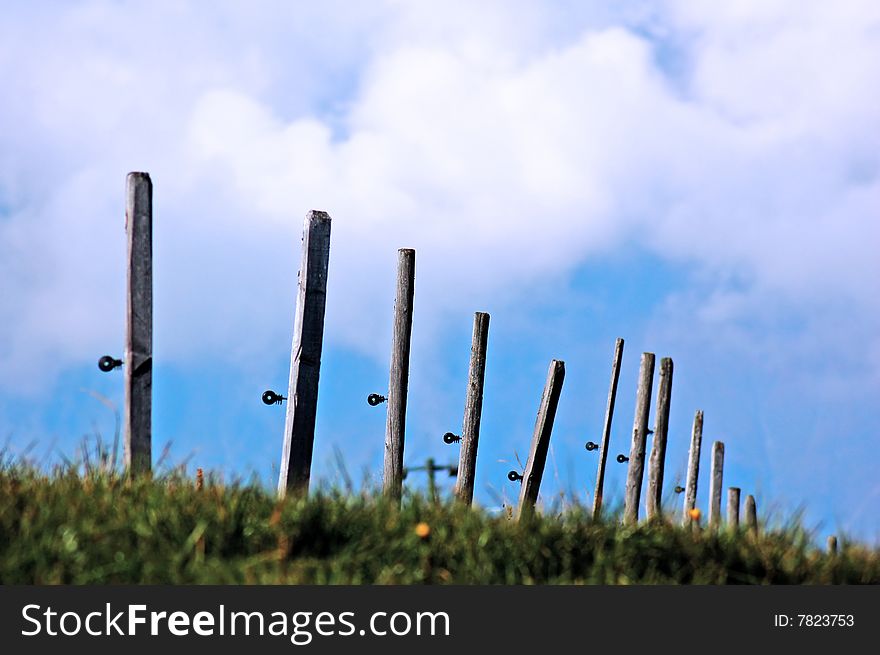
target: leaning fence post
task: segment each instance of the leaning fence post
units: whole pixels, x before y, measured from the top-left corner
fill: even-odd
[[[308,492],[313,451],[323,337],[330,244],[331,217],[323,211],[310,211],[305,217],[302,244],[302,260],[299,274],[291,357],[283,446],[277,494],[284,496],[288,491],[304,494]]]
[[[638,507],[640,499],[644,468],[644,458],[647,435],[655,357],[654,353],[644,352],[641,359],[632,441],[630,453],[625,494],[624,523],[633,524],[638,521]]]
[[[682,525],[686,527],[693,520],[689,512],[695,508],[696,501],[703,423],[703,412],[697,409],[694,420],[689,455],[685,496],[683,512]]]
[[[124,456],[126,468],[133,474],[149,473],[151,469],[151,405],[152,383],[152,184],[149,174],[144,172],[128,173],[126,194],[127,276],[126,335],[124,357]]]
[[[408,385],[413,309],[415,265],[415,249],[399,249],[398,254],[398,270],[394,316],[389,385],[388,391],[383,484],[385,494],[399,500],[402,493],[405,426]]]
[[[740,488],[734,487],[730,487],[728,490],[727,509],[727,522],[729,529],[736,531],[739,527],[740,502],[741,492]]]
[[[546,461],[552,429],[565,374],[564,362],[555,359],[551,361],[537,417],[529,455],[523,476],[518,509],[518,518],[532,512],[536,503]]]
[[[474,318],[473,334],[462,432],[459,464],[455,490],[456,496],[467,505],[471,505],[474,491],[476,461],[477,455],[483,398],[488,333],[490,318],[488,313],[476,312]]]
[[[757,536],[758,528],[756,505],[755,499],[753,495],[747,495],[745,502],[745,521],[746,529],[753,535]]]
[[[646,501],[646,518],[650,520],[660,516],[662,508],[662,490],[663,482],[672,386],[673,376],[673,362],[671,358],[663,357],[660,363],[659,383],[653,441],[649,464],[648,481],[648,492]]]
[[[710,493],[709,516],[708,522],[710,527],[717,527],[721,519],[721,501],[723,474],[724,448],[723,442],[717,441],[713,443],[712,452],[710,483]]]
[[[612,364],[611,382],[607,399],[605,416],[601,441],[599,445],[599,459],[595,491],[593,499],[592,516],[598,518],[601,511],[604,489],[604,480],[611,429],[624,344],[623,338],[616,338],[615,347]]]

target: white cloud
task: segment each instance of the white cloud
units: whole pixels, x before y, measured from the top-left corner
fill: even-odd
[[[376,339],[385,339],[394,250],[405,245],[419,248],[419,310],[424,329],[449,312],[485,308],[529,281],[567,272],[592,254],[635,245],[693,265],[704,276],[696,293],[711,304],[700,311],[687,302],[681,321],[735,321],[784,306],[811,317],[845,297],[855,325],[878,326],[878,214],[880,206],[876,87],[880,86],[878,11],[872,3],[739,3],[706,11],[695,3],[671,3],[666,11],[634,14],[555,12],[538,4],[384,4],[358,14],[273,5],[272,12],[253,13],[228,4],[206,19],[189,5],[162,5],[150,11],[91,3],[59,13],[38,33],[36,16],[20,16],[4,33],[0,69],[16,100],[0,109],[0,185],[2,274],[13,283],[0,302],[0,376],[7,383],[54,369],[26,364],[55,362],[55,369],[104,352],[98,345],[119,340],[121,187],[125,171],[148,168],[154,175],[157,200],[157,281],[175,328],[159,328],[169,357],[219,356],[248,357],[285,338],[292,309],[287,304],[301,218],[309,208],[327,209],[335,217],[329,324],[332,338],[375,354]],[[686,64],[671,78],[663,48],[674,49]]]

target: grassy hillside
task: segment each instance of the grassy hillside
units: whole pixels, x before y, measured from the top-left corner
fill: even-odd
[[[58,472],[48,476],[26,468],[8,467],[0,472],[0,583],[50,583],[654,583],[880,583],[880,551],[849,544],[835,557],[814,549],[804,531],[794,526],[755,538],[743,533],[691,531],[663,524],[624,529],[615,518],[595,523],[576,509],[519,523],[450,504],[433,504],[420,497],[405,498],[401,510],[373,495],[319,495],[303,501],[278,502],[268,490],[246,485],[222,486],[208,483],[199,491],[189,479],[128,482],[119,477]]]

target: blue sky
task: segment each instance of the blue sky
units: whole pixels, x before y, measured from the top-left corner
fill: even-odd
[[[457,460],[440,435],[460,429],[473,311],[491,312],[485,410],[477,473],[477,501],[490,507],[519,493],[504,475],[527,451],[549,359],[564,359],[567,371],[543,492],[546,499],[562,491],[588,502],[597,458],[582,447],[600,434],[615,337],[627,340],[612,438],[612,453],[629,451],[639,354],[646,350],[675,360],[666,488],[684,477],[693,411],[705,411],[704,477],[711,440],[727,443],[725,482],[757,495],[760,510],[784,514],[803,506],[809,524],[875,541],[880,537],[880,489],[875,418],[880,388],[880,129],[880,11],[874,2],[584,3],[503,2],[227,3],[4,2],[0,36],[0,280],[0,435],[14,454],[36,440],[34,454],[50,459],[73,453],[85,434],[113,435],[114,413],[88,392],[97,392],[121,408],[122,375],[98,372],[97,357],[122,352],[124,293],[123,189],[127,171],[148,170],[154,181],[155,295],[154,450],[171,442],[171,460],[273,483],[280,453],[284,411],[259,402],[264,388],[286,389],[302,220],[308,209],[328,210],[334,222],[314,476],[332,481],[337,447],[355,480],[381,471],[385,407],[369,408],[365,395],[387,387],[396,249],[417,248],[417,280],[406,460]],[[609,494],[620,496],[625,467],[610,463]]]

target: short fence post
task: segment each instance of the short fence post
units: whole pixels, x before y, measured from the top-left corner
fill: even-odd
[[[386,495],[399,500],[402,494],[405,425],[408,388],[413,310],[415,267],[415,249],[399,249],[398,254],[398,270],[394,316],[389,385],[387,403],[387,417],[385,441],[383,487]]]
[[[721,518],[721,501],[723,474],[724,448],[723,442],[717,441],[713,443],[712,452],[710,483],[710,493],[709,516],[708,523],[711,528],[715,528],[719,525]]]
[[[459,465],[455,491],[456,496],[467,505],[471,505],[474,491],[476,462],[482,409],[488,333],[490,317],[488,313],[475,312],[472,342],[461,442]]]
[[[673,362],[671,358],[666,357],[661,359],[660,366],[658,395],[652,448],[649,462],[648,485],[648,492],[646,501],[646,516],[648,521],[660,516],[662,509],[662,491],[664,471],[673,374]]]
[[[330,244],[331,217],[323,211],[310,211],[305,218],[302,242],[302,259],[299,274],[293,336],[283,445],[277,494],[283,497],[288,491],[305,495],[308,491],[313,451],[323,337]]]
[[[151,471],[151,431],[152,353],[152,183],[148,173],[132,172],[127,175],[126,201],[127,265],[127,291],[126,336],[124,356],[124,461],[126,467],[132,475],[147,474]]]
[[[438,499],[437,492],[435,474],[437,467],[433,458],[428,458],[426,461],[425,468],[428,478],[428,496],[431,503],[436,503]]]
[[[838,553],[838,541],[836,535],[830,535],[827,539],[827,550],[829,555],[834,556]]]
[[[533,512],[537,499],[546,461],[552,429],[564,379],[565,371],[564,362],[557,360],[552,360],[549,367],[548,374],[537,417],[528,460],[523,475],[518,510],[518,519],[527,514]]]
[[[693,520],[689,512],[695,508],[696,502],[699,468],[703,422],[703,412],[697,409],[694,420],[691,443],[690,445],[682,523],[683,527],[689,525]]]
[[[728,490],[727,507],[727,521],[728,527],[732,530],[738,530],[739,526],[740,502],[741,492],[740,488],[734,487],[730,487]]]
[[[595,491],[593,500],[592,515],[594,519],[600,517],[604,488],[604,481],[609,443],[614,409],[624,344],[623,338],[616,338],[612,367],[610,387],[607,399],[606,409],[601,440],[599,447],[599,459]]]
[[[644,469],[644,459],[647,435],[655,357],[654,353],[644,352],[641,357],[639,378],[632,441],[629,460],[625,496],[624,520],[625,524],[636,524],[638,519],[639,506]]]
[[[745,502],[745,522],[746,528],[752,535],[757,536],[758,532],[758,527],[756,507],[756,502],[753,495],[747,495]]]

